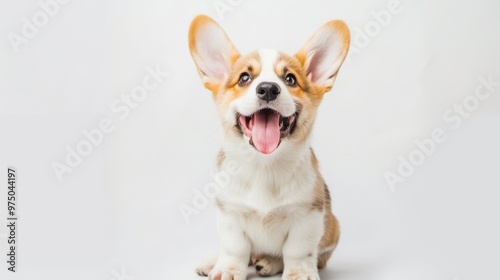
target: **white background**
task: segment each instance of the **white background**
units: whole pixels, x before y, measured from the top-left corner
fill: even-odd
[[[179,211],[179,205],[192,203],[194,189],[200,190],[213,179],[209,176],[215,169],[215,157],[223,139],[210,94],[202,85],[188,51],[187,32],[192,17],[203,12],[218,20],[242,54],[261,47],[278,49],[293,54],[323,24],[332,19],[343,19],[350,26],[353,40],[350,56],[342,68],[333,90],[325,96],[313,134],[313,145],[320,161],[322,172],[333,193],[333,208],[342,226],[341,242],[326,270],[321,273],[322,279],[483,279],[499,279],[500,247],[499,203],[500,171],[500,86],[456,129],[442,118],[443,113],[473,94],[482,76],[500,82],[499,1],[401,0],[402,11],[360,45],[354,41],[374,20],[374,14],[387,8],[389,0],[338,1],[242,1],[221,16],[216,13],[212,1],[167,1],[163,0],[127,1],[74,0],[65,5],[16,53],[9,40],[9,33],[21,34],[24,16],[30,20],[41,8],[37,1],[1,1],[0,10],[0,180],[5,183],[7,165],[18,168],[18,273],[7,272],[4,259],[6,247],[6,182],[0,193],[0,279],[103,279],[198,279],[193,267],[217,249],[214,206],[203,209],[186,223]],[[51,166],[54,161],[65,163],[66,145],[73,148],[85,138],[81,131],[95,129],[103,118],[111,118],[116,128],[60,183]],[[400,156],[407,158],[417,147],[414,140],[429,138],[434,128],[443,128],[447,138],[404,182],[397,184],[393,193],[384,178],[386,171],[397,173]],[[146,68],[158,66],[170,75],[123,121],[110,108],[113,101],[131,93],[147,74]],[[251,272],[250,279],[259,279]]]

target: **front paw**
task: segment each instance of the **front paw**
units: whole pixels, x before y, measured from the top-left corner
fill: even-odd
[[[215,258],[210,259],[199,265],[196,269],[197,274],[201,276],[208,276],[209,274],[213,269],[217,260],[217,257],[213,257]]]
[[[283,280],[320,280],[320,278],[317,271],[306,271],[303,269],[296,268],[284,273],[282,279]]]
[[[208,280],[245,280],[246,278],[247,271],[246,270],[246,266],[240,267],[242,266],[234,265],[228,265],[226,266],[216,266],[213,268],[208,276]]]

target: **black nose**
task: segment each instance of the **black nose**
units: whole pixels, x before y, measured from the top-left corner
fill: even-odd
[[[262,82],[257,86],[256,91],[257,95],[259,98],[268,102],[276,99],[277,97],[280,93],[280,89],[279,85],[273,82]]]

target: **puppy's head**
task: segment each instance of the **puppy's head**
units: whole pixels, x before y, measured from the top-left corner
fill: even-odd
[[[328,22],[313,35],[299,52],[292,56],[273,50],[259,50],[246,55],[240,55],[219,25],[209,17],[201,15],[195,18],[190,26],[189,37],[190,51],[205,87],[211,91],[219,112],[220,117],[227,131],[226,137],[232,137],[244,141],[263,154],[270,154],[286,141],[297,142],[306,140],[312,127],[317,109],[324,93],[332,88],[339,69],[347,54],[350,40],[349,30],[343,21],[336,20]]]

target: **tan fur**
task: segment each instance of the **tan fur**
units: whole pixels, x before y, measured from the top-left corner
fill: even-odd
[[[217,168],[220,169],[224,160],[225,160],[225,156],[226,157],[223,151],[221,151],[223,150],[219,151],[217,158]]]
[[[218,103],[219,114],[222,119],[226,110],[233,101],[241,96],[246,92],[247,88],[246,86],[240,86],[238,82],[240,75],[244,72],[248,73],[254,77],[258,76],[261,70],[261,63],[260,58],[257,52],[253,52],[249,54],[238,58],[233,66],[226,83],[219,88],[219,94],[215,98],[216,105]]]
[[[340,229],[338,221],[331,211],[330,198],[328,191],[325,185],[325,189],[327,193],[327,198],[325,206],[324,227],[324,233],[320,242],[318,250],[319,253],[318,258],[318,268],[322,269],[326,267],[326,264],[333,252],[337,245],[339,241],[340,235]]]
[[[324,234],[322,238],[318,247],[318,252],[320,253],[319,258],[318,266],[320,266],[321,257],[326,264],[326,262],[331,254],[327,256],[320,254],[328,250],[333,251],[339,240],[340,235],[340,231],[339,224],[336,218],[333,214],[331,208],[331,198],[330,193],[327,186],[324,182],[320,174],[318,161],[313,151],[311,149],[312,157],[312,164],[316,172],[320,186],[315,188],[315,196],[318,200],[321,198],[322,209],[324,212]],[[319,208],[319,202],[315,202]],[[314,201],[312,206],[315,206]]]
[[[297,111],[300,117],[296,124],[296,132],[286,139],[297,143],[302,143],[307,139],[312,129],[318,107],[325,93],[331,89],[333,85],[315,85],[307,75],[305,67],[308,54],[306,46],[314,39],[314,35],[307,42],[305,46],[293,56],[280,53],[274,65],[274,73],[283,80],[289,72],[296,77],[297,86],[287,88],[297,105]],[[252,77],[258,77],[262,69],[262,62],[258,52],[253,52],[247,55],[241,56],[226,35],[225,39],[230,46],[229,58],[231,65],[231,71],[223,83],[203,83],[211,91],[218,110],[219,116],[223,121],[231,103],[247,92],[249,86],[237,84],[242,73],[247,72]],[[331,209],[331,199],[329,191],[320,173],[318,162],[313,150],[311,149],[311,162],[306,164],[311,164],[315,173],[316,179],[313,189],[314,196],[311,201],[291,206],[314,211],[323,212],[324,231],[317,249],[317,268],[324,269],[339,241],[340,233],[339,224]],[[242,217],[249,220],[258,220],[264,227],[269,228],[285,219],[287,214],[285,210],[278,208],[264,215],[254,210],[248,210]],[[262,276],[269,276],[283,271],[283,261],[281,256],[260,255],[251,264],[262,267],[258,274]],[[203,26],[209,24],[219,25],[207,16],[199,16],[194,20],[189,32],[189,43],[192,56],[196,63],[198,56],[196,46],[196,38],[199,31],[203,30]],[[347,54],[349,48],[350,34],[346,24],[339,20],[327,22],[326,26],[335,30],[340,34],[343,43],[342,50],[343,55]],[[233,125],[224,123],[223,128],[226,134],[241,136],[241,132]],[[285,277],[285,279],[296,279],[303,276],[299,268],[292,268]],[[232,205],[224,205],[220,200],[216,199],[216,205],[219,210],[230,212]],[[225,154],[221,151],[217,159],[217,165],[220,169],[226,158]],[[204,266],[198,273],[206,275],[207,266]],[[231,273],[237,274],[237,266],[229,269]],[[275,196],[280,194],[279,189],[272,189]],[[199,76],[204,76],[197,63]],[[330,76],[334,77],[338,74],[338,70]],[[312,257],[312,251],[308,256]]]
[[[332,250],[325,252],[319,255],[318,257],[318,261],[317,265],[318,269],[324,269],[326,267],[327,263],[333,252],[333,250]]]
[[[215,200],[216,206],[220,211],[224,212],[225,210],[224,204],[218,199]]]
[[[283,209],[279,208],[280,209],[276,209],[265,215],[261,215],[261,214],[254,210],[250,210],[250,211],[244,213],[245,220],[246,219],[258,220],[264,227],[268,228],[273,226],[274,224],[282,222],[286,217],[287,212]],[[295,207],[300,208],[301,208],[307,205],[296,204],[298,205],[294,205]]]
[[[261,70],[261,63],[260,58],[257,51],[251,53],[242,57],[239,57],[236,61],[228,78],[226,83],[225,83],[223,91],[234,87],[238,87],[240,89],[244,88],[238,85],[239,75],[244,72],[248,72],[252,77],[258,76]],[[241,90],[237,92],[242,93]]]
[[[342,40],[345,42],[343,50],[344,54],[348,53],[350,42],[350,32],[348,27],[343,21],[339,20],[334,20],[327,23],[326,25],[331,27],[339,32],[343,38]],[[305,64],[307,55],[306,51],[302,48],[295,56],[303,66]],[[315,86],[313,85],[317,93],[321,95],[331,90],[332,86]],[[314,35],[307,41],[306,46],[313,39],[315,35]],[[333,76],[335,76],[339,73],[334,73]]]
[[[311,202],[310,207],[311,211],[324,211],[324,233],[318,246],[318,260],[317,265],[319,269],[324,269],[339,241],[340,235],[340,229],[338,221],[331,211],[331,198],[330,193],[319,172],[319,167],[317,159],[313,151],[311,149],[312,157],[311,161],[318,177],[318,184],[314,187],[315,199]],[[262,255],[260,259],[269,259],[274,258],[271,256]],[[271,220],[271,217],[266,217],[265,219]]]
[[[200,15],[192,23],[190,27],[188,40],[191,53],[195,62],[195,64],[198,59],[197,55],[198,56],[196,48],[196,37],[198,33],[204,25],[213,24],[219,26],[214,20],[207,16]],[[233,65],[240,56],[239,53],[226,36],[227,42],[232,46],[230,56],[230,60]],[[220,84],[214,83],[204,83],[204,86],[212,92],[214,97],[219,91]],[[203,77],[203,73],[198,66],[198,70],[200,77]]]
[[[299,279],[299,278],[301,275],[301,270],[298,268],[293,268],[286,276],[287,278],[285,279]]]
[[[294,74],[297,79],[298,88],[291,89],[290,93],[295,96],[299,98],[304,98],[307,92],[310,92],[311,83],[310,83],[305,75],[301,62],[294,57],[288,55],[284,53],[280,53],[280,54],[275,64],[274,68],[277,75],[283,79],[289,73]]]

